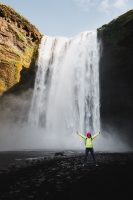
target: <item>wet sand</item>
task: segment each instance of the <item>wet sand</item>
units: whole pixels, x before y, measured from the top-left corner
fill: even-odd
[[[72,153],[64,152],[52,152],[47,154],[42,152],[42,156],[38,156],[29,155],[33,158],[29,159],[25,157],[21,160],[18,155],[17,162],[13,163],[7,167],[0,167],[0,200],[2,199],[11,200],[9,199],[17,200],[36,199],[34,200],[55,199],[82,199],[88,197],[93,197],[93,199],[96,197],[109,199],[110,197],[114,198],[115,197],[124,197],[128,200],[129,194],[132,194],[133,186],[133,153],[96,153],[96,157],[98,165],[97,167],[92,163],[90,158],[88,163],[84,167],[83,164],[84,156],[83,152],[70,152]],[[0,154],[0,160],[2,163],[2,157]]]

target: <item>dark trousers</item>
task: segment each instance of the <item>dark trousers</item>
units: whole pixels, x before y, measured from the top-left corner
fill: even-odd
[[[84,162],[88,161],[87,160],[88,155],[89,151],[91,155],[94,162],[96,162],[94,154],[94,152],[93,148],[86,148],[85,151],[85,155]]]

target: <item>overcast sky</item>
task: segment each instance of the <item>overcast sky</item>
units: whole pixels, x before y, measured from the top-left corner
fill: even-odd
[[[127,11],[133,8],[133,0],[1,0],[0,2],[10,6],[24,16],[34,25],[39,29],[41,33],[51,36],[72,36],[77,34],[80,32],[88,30],[93,30],[99,27],[117,17]]]

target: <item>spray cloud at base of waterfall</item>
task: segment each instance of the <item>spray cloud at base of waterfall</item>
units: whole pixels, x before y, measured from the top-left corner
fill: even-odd
[[[74,132],[69,138],[66,134],[64,137],[57,137],[53,135],[49,134],[44,134],[44,129],[40,127],[40,128],[36,127],[32,127],[26,123],[28,114],[28,108],[30,104],[31,95],[32,91],[29,91],[19,96],[13,95],[9,95],[3,98],[3,102],[1,102],[0,106],[1,110],[0,115],[0,151],[23,150],[37,150],[35,149],[57,150],[61,149],[62,150],[67,149],[84,150],[84,143]],[[101,130],[101,134],[94,142],[94,147],[96,151],[115,152],[122,152],[133,151],[125,142],[121,136],[120,131],[108,126],[106,130]],[[27,110],[27,115],[26,113]]]
[[[71,138],[66,136],[62,137],[54,137],[50,135],[44,135],[44,131],[43,128],[37,128],[29,126],[27,126],[27,124],[23,123],[23,125],[19,125],[14,123],[9,123],[4,125],[0,123],[0,131],[1,129],[0,138],[0,151],[24,150],[59,150],[84,150],[84,141],[81,140],[76,134],[72,134]],[[133,151],[133,149],[126,144],[122,138],[122,136],[121,138],[117,132],[115,132],[111,127],[106,131],[102,130],[100,136],[95,140],[94,141],[94,147],[95,151],[108,152],[126,152]]]

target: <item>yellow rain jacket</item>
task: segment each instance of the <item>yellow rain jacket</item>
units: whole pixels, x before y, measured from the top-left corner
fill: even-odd
[[[96,134],[90,138],[89,138],[84,135],[80,133],[79,132],[79,136],[83,138],[85,141],[85,147],[88,148],[93,148],[93,141],[92,143],[93,139],[94,139],[99,135],[99,134],[100,133]]]

